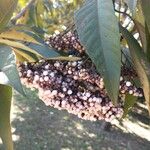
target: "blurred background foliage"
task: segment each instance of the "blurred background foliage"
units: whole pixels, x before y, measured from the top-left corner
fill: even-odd
[[[43,33],[43,31],[49,34],[54,33],[54,31],[62,31],[73,24],[73,19],[74,11],[80,8],[80,7],[84,1],[85,0],[35,0],[29,8],[30,9],[26,9],[25,13],[22,17],[18,19],[16,23],[18,24],[22,24],[27,25],[31,27],[37,31]],[[14,15],[19,13],[27,4],[31,2],[32,1],[26,0],[19,0],[17,9]]]

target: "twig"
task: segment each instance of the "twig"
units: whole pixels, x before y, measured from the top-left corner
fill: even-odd
[[[115,9],[116,12],[121,13],[127,16],[133,21],[133,19],[128,13],[120,11]]]
[[[16,24],[17,20],[20,18],[26,13],[27,9],[29,9],[32,5],[33,4],[34,4],[36,0],[30,0],[26,6],[13,18],[12,18],[11,22],[14,24]]]

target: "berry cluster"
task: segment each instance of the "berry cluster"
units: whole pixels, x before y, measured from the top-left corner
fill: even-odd
[[[141,89],[135,87],[130,81],[126,81],[122,76],[120,79],[120,93],[118,99],[119,103],[118,106],[114,106],[109,98],[105,89],[103,79],[96,71],[96,69],[89,67],[90,63],[85,65],[83,61],[75,61],[71,62],[63,61],[47,61],[41,60],[40,62],[34,63],[24,63],[19,65],[18,68],[21,80],[23,84],[30,88],[38,89],[38,93],[39,97],[47,106],[51,106],[60,110],[62,109],[66,110],[70,113],[74,114],[83,119],[88,120],[94,121],[103,119],[109,122],[115,118],[120,118],[123,113],[123,106],[124,94],[128,93],[133,95],[139,97],[143,96],[141,90]]]
[[[45,43],[54,48],[58,50],[58,51],[62,51],[62,50],[66,52],[71,54],[71,55],[75,53],[76,56],[79,53],[77,52],[81,53],[85,51],[82,45],[80,44],[79,39],[76,33],[74,31],[74,33],[70,31],[69,32],[65,34],[60,34],[62,33],[55,35],[55,34],[50,36],[45,39]],[[70,50],[72,51],[69,51]]]

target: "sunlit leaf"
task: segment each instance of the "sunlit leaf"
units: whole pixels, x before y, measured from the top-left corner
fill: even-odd
[[[13,51],[18,54],[24,58],[29,62],[33,62],[38,61],[38,59],[36,55],[28,51],[20,49],[13,48]]]
[[[124,28],[125,27],[120,26],[120,28],[121,32],[127,41],[127,43],[128,43],[131,55],[134,65],[135,68],[139,78],[142,86],[143,88],[144,94],[147,104],[149,111],[150,113],[150,65],[142,49],[137,41],[129,31]]]
[[[126,118],[126,116],[131,108],[133,107],[137,99],[137,97],[132,96],[134,95],[127,94],[125,98],[124,109],[123,119],[125,116]]]
[[[85,4],[80,10],[76,12],[75,16],[75,20],[77,29],[79,36],[81,42],[85,47],[89,56],[92,60],[96,66],[99,73],[100,72],[104,77],[104,82],[109,96],[113,101],[115,103],[117,102],[118,96],[119,82],[120,74],[121,58],[120,41],[120,37],[117,18],[116,18],[112,2],[112,0],[87,0]]]
[[[6,150],[13,150],[13,145],[11,132],[10,119],[10,109],[11,105],[12,93],[12,88],[8,86],[4,85],[1,85],[0,83],[0,137],[1,137]]]
[[[2,44],[6,44],[12,47],[25,50],[35,54],[41,57],[42,57],[49,59],[47,58],[57,57],[61,55],[53,49],[51,49],[47,46],[46,45],[42,45],[31,43],[24,43],[13,41],[8,40],[4,39],[0,39],[0,43]]]
[[[0,0],[0,30],[4,28],[9,21],[12,15],[13,15],[13,11],[15,10],[18,0]]]
[[[0,35],[0,38],[10,39],[13,40],[17,40],[21,41],[30,42],[38,44],[41,44],[35,40],[32,36],[30,36],[24,32],[19,31],[15,30],[8,30],[4,32],[3,31]]]
[[[82,59],[79,57],[71,57],[63,56],[59,56],[61,57],[51,58],[49,59],[52,60],[59,60],[72,61],[77,61]]]
[[[16,67],[15,56],[13,52],[10,47],[6,46],[2,46],[1,44],[0,49],[0,68],[1,72],[0,77],[0,84],[10,85],[20,93],[23,95],[25,95],[21,84],[17,69]]]

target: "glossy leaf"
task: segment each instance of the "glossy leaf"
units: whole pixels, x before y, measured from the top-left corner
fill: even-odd
[[[10,47],[6,46],[2,46],[1,44],[0,49],[0,68],[1,72],[0,77],[0,84],[10,85],[20,93],[23,95],[25,95],[21,84],[17,69],[16,67],[15,56],[13,52]],[[3,81],[2,79],[3,77]]]
[[[139,78],[142,86],[143,88],[144,94],[147,104],[149,111],[150,113],[150,65],[142,49],[137,41],[129,31],[124,28],[125,27],[120,26],[120,30],[122,34],[125,38],[126,39],[129,46],[130,51],[131,55],[134,65],[135,68]]]
[[[0,30],[4,28],[6,26],[10,19],[13,14],[14,9],[15,10],[18,0],[0,0]]]
[[[11,132],[10,117],[10,109],[11,105],[12,93],[12,88],[8,86],[4,85],[1,85],[0,83],[0,137],[1,137],[6,150],[13,150],[13,145]]]
[[[75,22],[78,34],[81,42],[85,47],[87,51],[86,51],[89,56],[92,60],[96,66],[98,71],[99,72],[104,76],[104,80],[105,86],[109,96],[113,101],[115,103],[116,103],[118,98],[119,80],[120,76],[121,58],[120,41],[120,37],[117,18],[116,18],[112,2],[112,0],[87,0],[85,4],[80,10],[76,12],[75,17]]]

